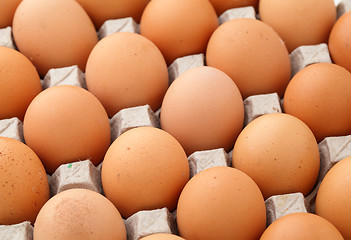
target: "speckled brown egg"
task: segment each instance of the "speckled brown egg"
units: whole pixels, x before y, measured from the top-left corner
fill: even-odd
[[[296,74],[289,83],[284,96],[284,108],[286,113],[293,115],[305,122],[313,132],[318,142],[329,136],[339,136],[351,134],[351,115],[346,113],[351,107],[351,73],[345,69],[335,64],[327,63],[316,63],[305,68]]]
[[[6,47],[0,47],[0,119],[16,117],[23,121],[24,115],[28,106],[35,96],[41,92],[42,88],[39,76],[34,66],[24,55],[17,51]]]
[[[22,0],[4,0],[0,1],[0,28],[4,28],[12,25],[13,18],[15,11]]]
[[[335,226],[325,219],[317,215],[309,213],[293,213],[284,216],[278,219],[271,224],[265,231],[259,240],[302,240],[306,239],[331,240],[342,240],[344,239],[340,233]]]
[[[176,207],[180,193],[189,178],[189,167],[186,155],[182,147],[176,139],[166,132],[160,129],[151,127],[141,127],[129,130],[118,137],[112,144],[108,150],[103,161],[101,176],[103,189],[106,197],[117,207],[123,217],[127,218],[133,214],[141,210],[152,210],[167,207],[169,211],[173,211]]]
[[[50,199],[41,209],[35,222],[33,236],[34,240],[49,240],[54,239],[69,240],[73,239],[78,240],[92,240],[96,239],[113,240],[126,240],[126,229],[122,218],[119,212],[111,202],[102,195],[93,191],[85,189],[70,189],[59,193]]]
[[[349,54],[351,50],[351,10],[339,18],[333,27],[330,34],[328,43],[329,49],[333,62],[345,68],[351,72],[351,55]]]
[[[194,240],[198,239],[205,240],[221,239],[221,240],[244,239],[257,239],[261,236],[266,226],[266,210],[263,198],[261,192],[253,180],[244,173],[236,169],[228,167],[213,167],[200,172],[191,179],[184,188],[179,199],[177,210],[177,222],[180,236],[188,240]]]
[[[31,60],[42,77],[52,68],[66,67],[73,65],[78,65],[81,70],[85,71],[86,62],[90,52],[98,40],[97,34],[94,26],[88,15],[80,5],[75,0],[27,0],[21,2],[15,13],[13,23],[13,34],[15,42],[20,52],[21,52]]]
[[[265,198],[275,195],[300,192],[306,195],[311,191],[317,179],[319,172],[320,162],[318,145],[312,132],[305,123],[293,116],[281,113],[274,113],[259,117],[248,124],[239,135],[234,147],[232,160],[233,166],[249,175],[257,184],[261,190]]]
[[[166,63],[159,49],[148,39],[138,34],[134,33],[119,32],[106,37],[99,42],[94,48],[88,59],[86,71],[86,81],[88,90],[94,94],[101,101],[111,119],[120,109],[148,104],[155,112],[160,106],[164,95],[168,87],[168,73]]]
[[[268,25],[258,20],[241,18],[229,21],[224,23],[214,32],[209,41],[206,53],[206,59],[207,65],[217,68],[223,71],[231,77],[238,87],[244,99],[252,95],[277,92],[281,96],[283,95],[286,87],[290,79],[291,69],[289,54],[283,42],[276,32]]]
[[[333,0],[287,0],[283,1],[279,0],[259,0],[259,9],[260,19],[264,22],[273,27],[274,30],[278,33],[285,43],[290,53],[296,48],[303,45],[312,45],[322,43],[327,43],[330,32],[336,20],[336,8]]]
[[[230,77],[222,71],[212,67],[203,66],[188,70],[179,76],[171,85],[167,91],[162,104],[160,120],[162,129],[174,136],[181,144],[188,155],[196,151],[223,148],[229,152],[232,147],[243,126],[244,114],[243,100],[237,87]]]
[[[351,240],[351,204],[350,200],[351,196],[351,157],[347,157],[332,167],[323,179],[317,194],[316,203],[316,214],[326,219],[332,223],[339,230],[343,236],[345,240]]]
[[[192,54],[204,53],[209,39],[214,30],[218,27],[218,21],[216,13],[211,3],[207,0],[153,0],[145,7],[140,23],[140,33],[154,42],[163,54],[168,65],[172,63],[177,58]]]
[[[155,233],[157,234],[153,234],[149,235],[146,237],[141,238],[140,240],[184,240],[184,238],[182,238],[176,235],[165,233]]]
[[[108,117],[106,112],[102,105],[94,95],[86,90],[75,86],[62,85],[49,88],[41,92],[30,104],[25,115],[23,126],[23,131],[26,144],[36,152],[42,161],[47,172],[52,174],[61,164],[90,159],[93,164],[98,165],[102,160],[110,144],[111,140],[110,126]]]
[[[48,180],[43,165],[37,155],[26,145],[14,139],[4,137],[0,137],[0,210],[0,225],[7,225],[20,223],[24,221],[29,221],[33,224],[39,211],[44,204],[49,199],[50,195]]]
[[[106,20],[123,18],[128,17],[132,17],[138,24],[144,9],[150,0],[106,0],[102,1],[98,0],[76,0],[85,10],[87,12],[94,23],[96,29],[99,29]]]

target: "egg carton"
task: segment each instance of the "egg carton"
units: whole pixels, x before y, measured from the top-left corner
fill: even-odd
[[[349,11],[351,11],[351,1],[347,0],[340,0],[338,4],[337,5],[337,17],[339,18],[344,14]]]
[[[243,18],[256,19],[256,13],[254,7],[250,6],[246,7],[244,7],[229,9],[224,12],[219,16],[218,21],[219,19],[219,24],[223,24],[224,22],[239,18]]]

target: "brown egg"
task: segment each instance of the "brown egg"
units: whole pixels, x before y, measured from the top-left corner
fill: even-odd
[[[127,218],[133,214],[141,210],[151,210],[166,207],[172,212],[175,208],[181,191],[189,178],[189,167],[187,158],[184,151],[181,146],[171,135],[164,131],[153,127],[140,127],[128,131],[117,138],[111,145],[106,154],[103,162],[101,175],[104,192],[106,196],[117,208],[123,217]]]
[[[351,177],[350,179],[351,172],[351,157],[347,157],[341,161],[331,168],[322,181],[317,195],[316,202],[316,214],[326,219],[336,226],[343,236],[345,240],[351,240],[351,200]]]
[[[329,222],[323,218],[313,214],[309,213],[293,213],[284,216],[273,222],[265,231],[259,240],[302,240],[306,239],[331,240],[343,240],[343,238],[339,231]]]
[[[54,68],[65,67],[73,65],[78,65],[81,70],[85,71],[86,62],[90,52],[98,40],[94,25],[87,14],[81,6],[73,0],[27,0],[21,2],[16,11],[13,22],[13,34],[15,42],[19,50],[33,62],[42,78],[46,74],[49,69]]]
[[[281,37],[285,43],[290,53],[296,48],[303,45],[313,45],[321,43],[326,43],[328,40],[329,34],[336,20],[336,8],[333,0],[287,0],[283,1],[279,0],[259,0],[259,9],[260,19],[264,22],[273,27],[273,28]]]
[[[25,221],[29,221],[34,222],[39,211],[46,201],[49,199],[50,195],[48,180],[43,166],[37,155],[26,145],[12,138],[0,137],[0,210],[0,225],[16,224]]]
[[[207,65],[218,68],[226,73],[231,77],[238,87],[244,99],[252,95],[277,92],[281,97],[290,79],[291,69],[290,60],[287,49],[276,32],[268,25],[257,20],[241,18],[229,21],[223,24],[214,32],[209,41],[207,48],[206,57]]]
[[[339,18],[333,27],[329,37],[329,49],[333,62],[345,68],[351,72],[351,55],[349,54],[351,50],[351,10]]]
[[[266,226],[266,210],[263,198],[259,189],[252,179],[242,172],[236,169],[228,167],[214,167],[205,170],[194,176],[187,184],[182,192],[178,203],[177,214],[177,222],[180,236],[188,240],[198,239],[205,240],[222,239],[220,240],[239,239],[258,239],[263,232]]]
[[[182,238],[176,235],[164,233],[155,233],[157,234],[153,234],[146,237],[141,238],[140,240],[184,240],[184,238]]]
[[[10,26],[12,26],[13,17],[16,9],[22,0],[3,0],[1,1],[0,2],[0,28],[4,28]]]
[[[351,73],[345,69],[337,65],[329,63],[316,63],[305,68],[295,75],[287,87],[284,97],[284,108],[286,113],[293,115],[305,122],[313,132],[318,142],[329,136],[338,136],[351,134],[351,115],[346,113],[348,109],[351,109]]]
[[[249,123],[240,134],[235,144],[233,151],[233,166],[249,175],[254,180],[261,190],[265,198],[275,195],[300,192],[306,195],[311,191],[318,177],[320,164],[319,151],[317,143],[312,132],[307,125],[297,118],[287,114],[279,113],[275,113],[262,116]]]
[[[218,25],[218,21],[216,13],[211,3],[207,0],[176,0],[152,0],[146,7],[142,15],[140,23],[140,33],[154,42],[163,54],[166,60],[167,64],[171,64],[176,58],[188,55],[200,53],[204,53],[206,48],[207,43],[211,35]]]
[[[259,0],[210,0],[216,11],[218,16],[219,16],[224,12],[229,9],[234,8],[244,7],[248,6],[252,6],[256,9],[258,8],[258,4]]]
[[[0,47],[0,115],[0,119],[16,117],[23,121],[24,115],[28,106],[35,96],[41,92],[42,88],[39,76],[33,64],[22,54],[15,50],[4,47]]]
[[[135,21],[139,23],[142,13],[144,9],[150,0],[106,0],[102,1],[98,0],[76,0],[85,10],[87,12],[94,23],[96,29],[99,29],[106,20],[122,18],[128,17],[132,17]]]
[[[94,165],[98,165],[102,160],[110,144],[110,126],[108,117],[103,107],[96,97],[85,89],[73,86],[63,85],[49,88],[42,92],[33,100],[29,106],[24,119],[23,131],[26,144],[36,152],[42,161],[47,172],[52,173],[62,164],[81,160],[90,159]]]
[[[228,75],[217,69],[204,66],[206,67],[198,67],[187,71],[178,77],[171,85],[167,91],[162,104],[161,113],[161,128],[173,135],[181,144],[188,155],[195,151],[212,149],[217,148],[225,148],[228,152],[232,147],[243,126],[244,114],[243,102],[238,88]]]
[[[114,240],[126,240],[126,229],[122,218],[120,214],[113,204],[100,194],[90,190],[84,189],[71,189],[59,193],[50,199],[41,209],[35,222],[33,237],[36,240],[49,240],[53,239],[70,240],[91,240],[95,239]]]
[[[119,32],[104,38],[96,45],[89,57],[86,70],[86,81],[88,90],[94,94],[101,102],[104,106],[110,118],[120,110],[124,108],[148,104],[155,112],[160,106],[164,95],[168,87],[168,75],[167,66],[161,53],[157,47],[148,39],[138,34],[132,33]]]

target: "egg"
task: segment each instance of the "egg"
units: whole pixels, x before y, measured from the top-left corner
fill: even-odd
[[[193,54],[204,53],[209,39],[214,30],[218,27],[218,21],[216,13],[212,5],[208,0],[176,0],[152,0],[145,8],[140,21],[140,33],[154,42],[163,54],[168,65],[172,63],[177,58]]]
[[[329,63],[316,63],[305,68],[296,74],[289,83],[284,96],[284,108],[286,113],[293,115],[305,122],[313,132],[318,142],[329,136],[339,136],[351,134],[351,115],[345,113],[346,109],[351,109],[351,73],[345,69],[337,65]]]
[[[351,24],[351,12],[347,12],[339,18],[333,27],[330,34],[328,43],[330,54],[332,58],[333,62],[345,68],[351,72],[351,58],[350,54],[351,48],[351,30],[350,32]]]
[[[0,137],[0,207],[0,225],[7,225],[20,223],[24,221],[29,221],[33,224],[39,211],[49,198],[50,194],[48,180],[43,165],[37,155],[27,146],[21,142],[11,138]]]
[[[23,0],[2,0],[0,3],[0,28],[4,28],[10,26],[12,26],[13,17],[16,9],[21,2]]]
[[[222,239],[220,240],[239,239],[258,239],[264,231],[266,224],[266,209],[262,195],[258,187],[252,179],[242,172],[236,169],[228,167],[213,167],[200,172],[190,179],[184,188],[179,199],[177,210],[177,222],[180,236],[188,240],[198,239],[205,240]]]
[[[102,195],[93,191],[85,189],[70,189],[59,193],[50,199],[42,208],[39,213],[34,225],[33,238],[37,240],[46,240],[55,239],[68,240],[72,239],[79,240],[91,240],[95,239],[114,240],[126,240],[126,229],[122,218],[119,212],[111,202]]]
[[[212,67],[203,66],[191,69],[180,75],[171,85],[167,91],[162,103],[160,120],[161,124],[161,128],[169,133],[179,141],[189,156],[193,151],[207,150],[217,148],[223,148],[228,151],[231,149],[243,126],[244,114],[243,100],[237,87],[230,77],[223,72]]]
[[[144,9],[150,0],[107,0],[103,1],[95,0],[76,0],[85,10],[87,12],[94,23],[96,29],[99,29],[106,20],[122,18],[128,17],[132,17],[135,21],[139,23],[142,14]]]
[[[217,68],[223,71],[231,77],[238,87],[244,99],[252,95],[277,92],[281,97],[290,79],[291,69],[289,54],[283,42],[276,32],[268,25],[257,20],[251,19],[241,18],[228,21],[223,24],[214,32],[209,41],[206,53],[206,59],[207,65]]]
[[[34,66],[24,55],[17,51],[6,47],[0,47],[0,115],[0,119],[16,117],[23,121],[24,115],[28,106],[35,96],[41,92],[42,88],[39,76]]]
[[[308,239],[331,240],[329,239],[338,240],[342,240],[344,239],[340,233],[335,227],[335,226],[323,218],[313,214],[309,213],[291,213],[280,218],[272,223],[265,231],[259,240],[297,240]]]
[[[27,145],[33,149],[42,161],[47,172],[51,174],[62,164],[89,159],[93,164],[98,165],[102,160],[111,142],[111,137],[109,120],[106,112],[102,105],[95,96],[86,90],[75,86],[62,85],[49,88],[43,91],[33,99],[26,112],[23,124],[23,133]]]
[[[101,102],[104,106],[110,118],[120,110],[124,108],[148,104],[155,112],[160,106],[163,98],[168,86],[168,73],[166,63],[159,49],[148,39],[136,33],[131,33],[119,32],[104,38],[95,46],[89,57],[86,69],[86,82],[88,90],[94,94]]]
[[[350,200],[351,196],[351,187],[350,189],[351,181],[350,175],[351,173],[351,157],[349,156],[339,162],[331,168],[323,179],[317,194],[316,201],[316,214],[328,220],[340,231],[343,236],[345,240],[351,240],[351,204]]]
[[[336,8],[333,0],[311,0],[307,1],[303,0],[287,0],[283,1],[279,0],[259,0],[259,9],[260,19],[265,23],[273,27],[274,30],[278,33],[285,43],[290,53],[296,48],[303,45],[313,45],[321,43],[327,43],[330,32],[336,20]]]
[[[256,10],[258,6],[258,0],[210,0],[211,3],[215,9],[218,16],[219,16],[224,12],[229,9],[236,8],[251,6],[253,6]]]
[[[259,117],[248,124],[243,130],[238,137],[233,150],[232,166],[244,172],[252,178],[260,188],[265,199],[271,196],[276,195],[299,192],[306,195],[311,191],[318,177],[320,165],[319,151],[317,142],[312,132],[305,123],[293,116],[281,113],[273,113]]]
[[[153,234],[149,235],[146,237],[141,238],[140,240],[184,240],[184,238],[182,238],[176,235],[164,233],[155,233],[157,234]]]
[[[106,197],[117,207],[123,217],[127,218],[133,214],[141,210],[151,210],[166,207],[169,211],[173,211],[176,207],[180,193],[189,178],[189,167],[187,158],[185,153],[178,141],[169,134],[161,129],[150,127],[140,127],[129,130],[121,135],[112,143],[107,152],[103,161],[101,176],[103,189]]]
[[[52,68],[66,67],[73,65],[78,65],[81,70],[85,71],[86,62],[90,52],[97,42],[98,38],[93,24],[89,17],[82,7],[75,0],[25,0],[20,3],[15,13],[13,21],[13,36],[18,49],[33,62],[41,76],[44,77],[48,70]]]

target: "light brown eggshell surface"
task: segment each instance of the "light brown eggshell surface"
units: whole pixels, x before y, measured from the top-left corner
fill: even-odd
[[[259,7],[260,19],[264,22],[273,27],[274,30],[278,33],[285,43],[290,53],[296,48],[303,45],[313,45],[321,43],[327,43],[330,32],[336,20],[336,8],[333,0],[307,0],[309,1],[301,0],[259,0]]]
[[[152,210],[167,207],[169,211],[173,211],[176,207],[180,193],[189,178],[189,167],[186,155],[182,147],[176,139],[166,132],[157,128],[149,127],[139,127],[128,131],[119,136],[111,145],[107,152],[103,161],[101,176],[103,189],[106,197],[117,207],[123,217],[127,218],[133,214],[141,210]]]
[[[41,92],[42,88],[39,76],[34,66],[24,55],[17,51],[6,47],[0,47],[0,119],[16,117],[23,121],[24,116],[28,106],[35,96]]]
[[[33,236],[35,240],[51,240],[55,239],[68,240],[93,240],[97,239],[112,240],[126,240],[126,229],[122,218],[119,212],[111,202],[102,195],[90,190],[77,188],[63,191],[51,198],[42,208],[39,213],[34,225],[34,231]]]
[[[29,221],[33,224],[40,209],[50,197],[49,185],[45,170],[42,163],[36,154],[26,145],[14,139],[4,137],[0,137],[0,220],[0,225],[7,225],[20,223],[24,221]]]
[[[237,87],[230,77],[223,72],[212,67],[203,66],[188,70],[179,76],[171,85],[167,91],[162,104],[160,120],[161,122],[161,128],[173,135],[181,144],[188,155],[195,151],[219,148],[223,148],[228,151],[233,145],[243,126],[244,114],[243,100]]]
[[[223,71],[231,77],[238,87],[244,99],[252,95],[277,92],[279,96],[283,95],[286,87],[290,79],[291,71],[291,67],[289,55],[286,47],[276,32],[268,25],[258,20],[241,18],[226,22],[217,28],[211,37],[208,44],[206,54],[206,59],[207,65],[217,68]]]
[[[140,240],[184,240],[184,238],[182,238],[176,235],[165,233],[155,233],[157,234],[153,234],[149,235],[146,237],[141,238]]]
[[[219,16],[224,12],[229,9],[236,8],[251,6],[253,6],[256,10],[258,7],[258,0],[210,0],[211,3],[214,7],[216,11],[218,16]]]
[[[176,0],[153,0],[145,7],[140,23],[140,33],[154,42],[163,54],[168,65],[172,63],[177,58],[192,54],[204,53],[209,39],[214,30],[218,27],[218,21],[216,13],[211,3],[207,0]]]
[[[275,195],[300,192],[306,195],[311,191],[317,179],[320,165],[319,151],[317,143],[312,132],[307,125],[297,118],[287,114],[279,113],[274,113],[261,116],[248,124],[240,134],[234,146],[232,162],[234,167],[246,173],[254,180],[261,190],[265,198]]]
[[[348,110],[351,109],[351,73],[345,69],[335,64],[327,63],[316,63],[305,68],[296,74],[289,83],[284,96],[284,108],[285,112],[294,116],[305,122],[313,132],[318,142],[322,141],[325,137],[332,136],[341,136],[351,134],[351,114],[348,114]]]
[[[42,161],[47,172],[52,173],[62,164],[83,160],[90,159],[93,164],[98,165],[102,160],[110,144],[111,140],[110,126],[108,117],[106,112],[102,105],[94,95],[86,90],[75,86],[62,85],[49,88],[41,92],[31,103],[28,108],[24,119],[23,128],[24,137],[27,145],[33,149],[38,155]]]
[[[166,62],[158,48],[148,39],[136,33],[131,33],[119,32],[104,38],[95,46],[88,59],[86,70],[86,81],[88,90],[94,94],[101,102],[104,106],[110,118],[120,110],[124,108],[148,104],[155,112],[160,106],[164,95],[168,87],[168,74]]]
[[[262,194],[253,180],[244,173],[236,169],[229,167],[213,167],[200,172],[190,179],[184,188],[179,199],[177,210],[177,222],[180,236],[188,240],[208,240],[219,239],[223,240],[242,239],[258,239],[263,232],[266,226],[266,210]]]
[[[0,28],[4,28],[10,26],[12,26],[13,17],[16,9],[22,0],[3,0],[1,1],[0,2]]]
[[[98,40],[97,34],[94,26],[88,15],[80,5],[74,0],[26,0],[21,2],[16,11],[13,22],[13,34],[15,42],[19,50],[32,61],[43,78],[50,68],[54,68],[65,67],[73,65],[78,65],[81,70],[85,71],[86,62],[90,52]]]
[[[347,157],[332,167],[323,179],[317,194],[316,203],[316,214],[326,219],[336,226],[343,236],[345,240],[351,240],[351,200],[350,202],[351,194],[351,157]]]

